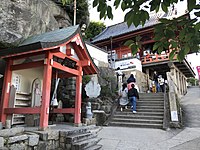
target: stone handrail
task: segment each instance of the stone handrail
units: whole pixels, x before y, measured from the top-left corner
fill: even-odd
[[[167,78],[169,89],[168,95],[169,97],[169,101],[170,117],[171,117],[170,122],[171,126],[176,127],[180,127],[180,124],[182,120],[180,119],[182,118],[178,116],[181,116],[181,109],[179,104],[177,100],[178,96],[177,98],[178,93],[177,92],[177,88],[178,88],[174,82],[173,78],[170,73],[170,72],[165,73],[167,74]]]
[[[164,110],[163,125],[163,129],[165,129],[169,128],[169,118],[170,120],[169,113],[169,102],[168,93],[166,85],[164,87]]]

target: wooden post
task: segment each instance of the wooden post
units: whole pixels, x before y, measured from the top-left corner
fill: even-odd
[[[42,102],[40,116],[40,128],[41,130],[45,130],[48,126],[49,109],[51,108],[49,108],[50,102],[50,97],[51,83],[52,71],[51,60],[53,56],[50,52],[47,52],[45,61],[44,62],[44,66],[43,81],[42,98]]]
[[[81,101],[83,100],[81,100],[82,84],[82,66],[81,68],[79,65],[78,70],[80,74],[76,77],[76,90],[75,105],[75,113],[74,122],[75,126],[79,126],[81,123]]]
[[[7,115],[4,112],[5,108],[8,108],[9,104],[9,97],[11,82],[12,72],[10,68],[10,65],[11,67],[13,61],[10,58],[8,61],[7,59],[5,72],[4,76],[4,80],[2,93],[0,112],[0,122],[1,122],[5,125]]]

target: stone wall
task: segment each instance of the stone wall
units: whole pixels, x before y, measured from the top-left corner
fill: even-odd
[[[146,93],[149,89],[148,90],[149,86],[149,82],[151,81],[148,81],[148,78],[146,74],[140,71],[136,70],[132,71],[129,71],[123,72],[125,75],[124,79],[123,79],[125,83],[126,81],[132,73],[136,79],[136,85],[138,86],[139,92],[144,93]]]
[[[59,140],[59,131],[54,130],[40,131],[24,131],[26,130],[22,127],[16,127],[16,128],[0,130],[0,149],[7,150],[7,149],[12,150],[33,150],[31,149],[37,150],[56,149],[57,149],[60,147]]]
[[[53,1],[49,0],[1,0],[0,7],[0,48],[10,47],[12,46],[16,46],[22,41],[28,37],[34,35],[39,34],[57,29],[61,27],[66,27],[71,25],[71,21],[69,17],[65,11],[54,3]]]
[[[80,148],[73,147],[73,143],[83,141],[87,144],[92,140],[87,140],[90,138],[94,139],[98,136],[96,134],[101,128],[94,126],[83,127],[77,128],[70,126],[64,125],[60,125],[60,127],[49,128],[44,131],[40,131],[36,129],[38,128],[33,128],[15,127],[10,129],[6,129],[0,130],[0,150],[58,150],[75,149],[79,150],[84,148],[80,147]],[[81,142],[78,146],[84,146]]]

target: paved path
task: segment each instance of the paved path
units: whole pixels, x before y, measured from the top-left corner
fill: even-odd
[[[99,132],[98,136],[102,138],[99,144],[103,144],[103,150],[200,150],[200,124],[195,120],[199,120],[200,116],[200,88],[190,88],[186,96],[181,100],[181,104],[183,105],[185,114],[185,118],[187,119],[185,123],[187,124],[185,128],[181,129],[171,129],[167,131],[156,129],[134,128],[114,127],[105,127]]]
[[[199,127],[200,129],[200,88],[198,87],[190,87],[192,88],[188,88],[188,93],[181,99],[181,103],[183,110],[184,119],[184,123],[185,127]]]

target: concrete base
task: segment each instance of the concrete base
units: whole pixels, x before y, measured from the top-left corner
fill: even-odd
[[[95,125],[96,123],[96,118],[90,118],[92,119],[87,118],[83,118],[83,124],[90,125]]]
[[[74,123],[75,128],[76,127],[80,127],[83,126],[82,123],[77,123],[79,124]]]

